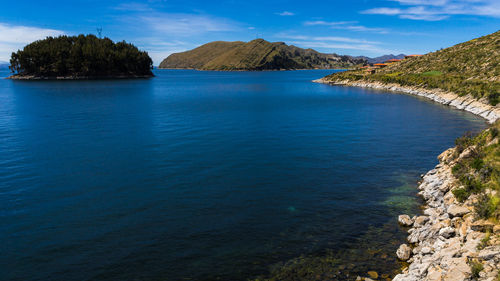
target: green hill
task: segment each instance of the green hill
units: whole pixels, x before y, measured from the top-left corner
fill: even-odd
[[[408,58],[381,69],[376,70],[373,75],[361,70],[350,71],[331,75],[324,78],[326,80],[354,80],[377,81],[432,89],[437,88],[463,95],[471,94],[478,99],[486,99],[490,104],[495,105],[500,102],[500,30],[492,34],[475,39],[419,57]]]
[[[304,49],[293,46],[289,46],[281,42],[276,42],[272,43],[261,39],[257,39],[246,43],[241,41],[231,42],[217,41],[208,43],[192,50],[180,53],[176,53],[171,55],[162,61],[158,68],[183,68],[205,70],[269,70],[292,69],[327,69],[351,67],[356,64],[364,63],[363,59],[356,59],[346,56],[339,56],[335,54],[325,54],[317,52],[311,49]]]
[[[9,67],[14,74],[10,79],[78,79],[101,78],[120,78],[149,77],[153,76],[152,70],[152,61],[147,52],[141,51],[133,45],[123,41],[115,43],[108,38],[100,39],[93,35],[81,35],[77,36],[68,36],[50,37],[30,43],[22,49],[12,54]]]

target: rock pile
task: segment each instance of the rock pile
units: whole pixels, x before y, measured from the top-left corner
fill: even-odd
[[[451,168],[456,160],[451,160],[454,149],[449,149],[439,156],[440,163],[423,177],[423,181],[419,186],[420,194],[426,201],[424,215],[411,218],[406,215],[399,216],[398,221],[403,225],[412,227],[408,230],[408,244],[401,245],[397,251],[398,258],[409,263],[409,267],[405,268],[402,274],[397,275],[393,280],[400,281],[439,280],[447,281],[468,280],[482,280],[495,281],[499,273],[500,267],[500,242],[499,238],[500,228],[484,221],[476,221],[472,213],[473,196],[462,204],[457,202],[451,190],[456,187],[456,180],[452,174]],[[483,245],[485,240],[485,229],[493,232],[488,242],[489,246]],[[472,269],[474,264],[479,265],[483,270]]]

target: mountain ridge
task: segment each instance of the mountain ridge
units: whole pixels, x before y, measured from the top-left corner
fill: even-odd
[[[235,41],[231,42],[221,41],[213,41],[186,52],[176,53],[170,55],[160,63],[159,68],[163,68],[209,70],[221,70],[225,71],[240,70],[282,70],[305,69],[325,69],[348,68],[358,64],[364,64],[366,60],[353,58],[349,56],[340,56],[336,54],[328,54],[320,53],[312,49],[303,49],[292,45],[288,45],[283,42],[269,42],[263,39],[256,39],[249,42]]]

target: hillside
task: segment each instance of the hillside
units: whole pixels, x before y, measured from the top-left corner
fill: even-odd
[[[412,86],[430,89],[440,89],[454,93],[460,96],[471,95],[475,98],[495,106],[500,102],[500,30],[492,34],[475,39],[444,49],[418,57],[408,58],[383,68],[374,70],[374,73],[366,71],[360,69],[331,75],[324,78],[325,81],[333,82],[343,80],[394,83],[404,86]]]
[[[12,54],[9,67],[14,74],[10,79],[78,79],[101,78],[123,78],[152,77],[152,61],[147,52],[141,51],[133,45],[123,41],[115,43],[108,38],[101,39],[93,35],[80,35],[78,36],[70,36],[48,37],[43,40],[39,40],[29,44],[20,50]]]
[[[335,54],[323,54],[311,49],[303,49],[280,42],[271,43],[262,39],[257,39],[246,43],[241,41],[231,42],[227,42],[221,41],[211,42],[189,51],[172,54],[161,62],[158,68],[181,68],[205,70],[269,70],[292,69],[329,69],[350,67],[365,62],[361,59],[356,59],[346,56],[339,56]]]

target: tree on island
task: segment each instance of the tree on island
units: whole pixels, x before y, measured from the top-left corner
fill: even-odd
[[[108,38],[100,39],[93,35],[64,36],[55,37],[51,37],[31,43],[11,55],[10,64],[9,68],[16,76],[53,77],[63,76],[68,77],[122,77],[153,76],[152,71],[152,61],[147,52],[141,51],[133,45],[124,41],[115,43]]]

